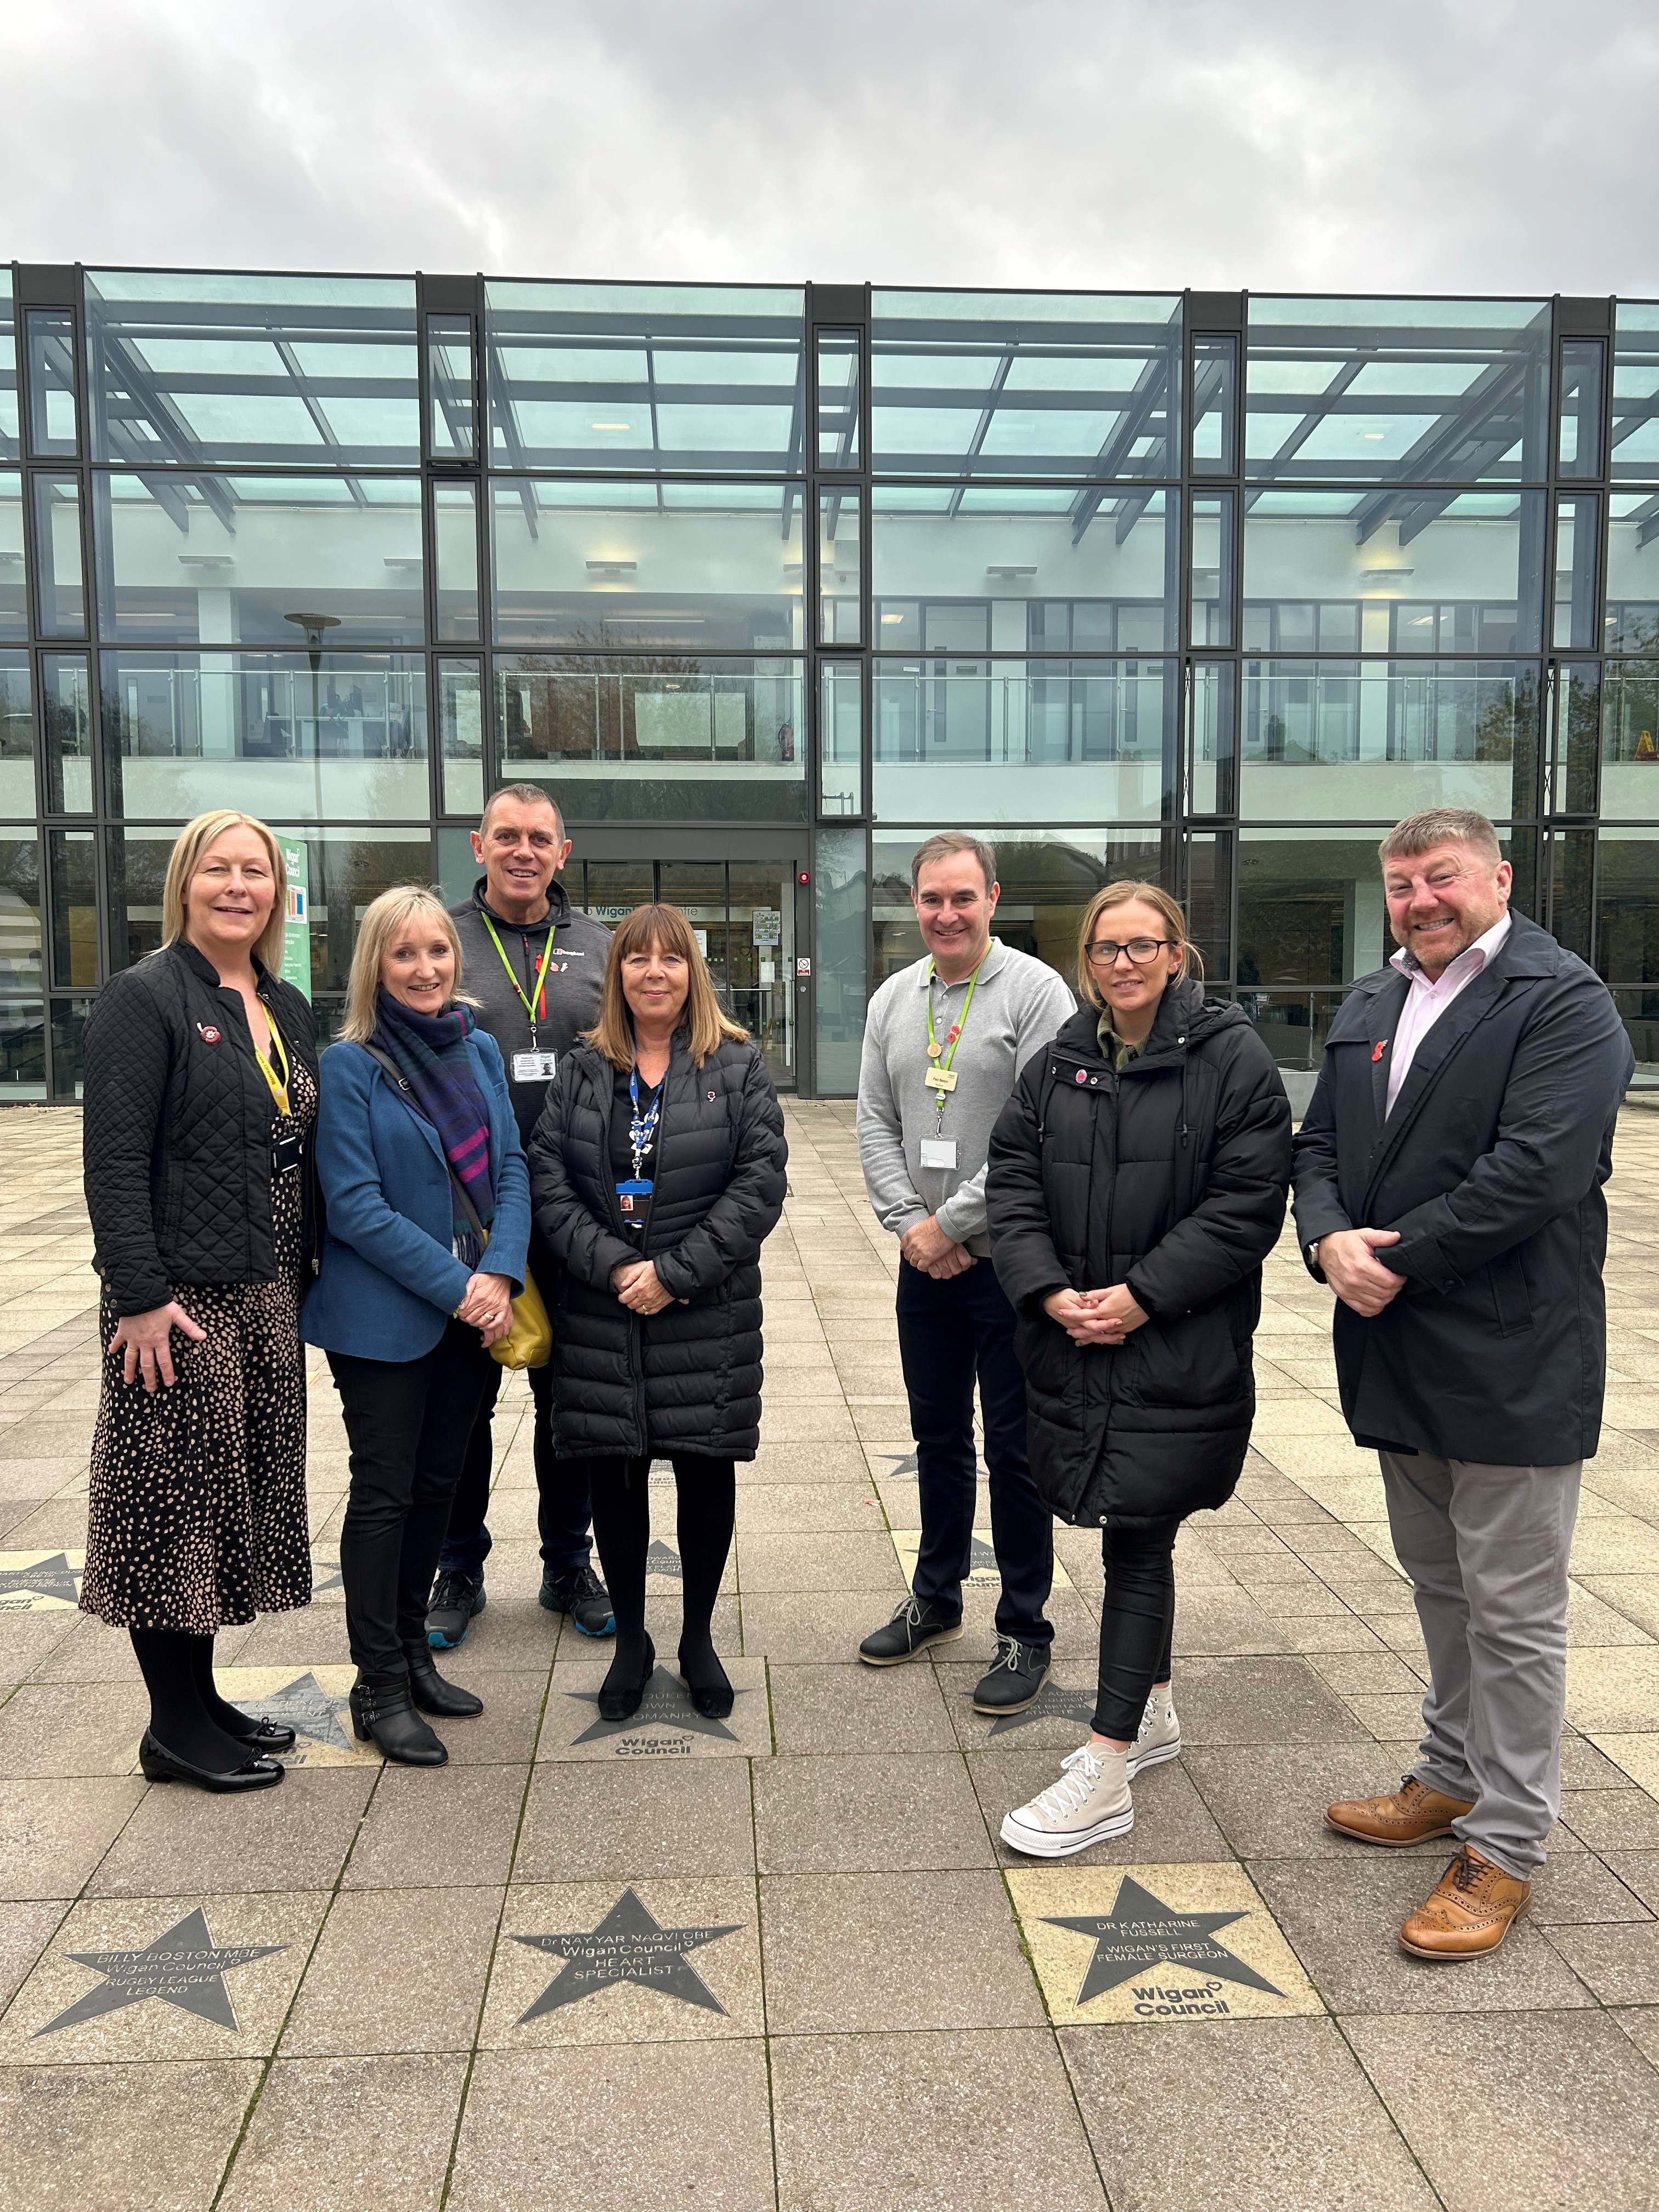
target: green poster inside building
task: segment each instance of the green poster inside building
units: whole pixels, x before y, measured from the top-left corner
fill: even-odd
[[[304,844],[283,841],[282,848],[287,875],[287,921],[281,972],[283,979],[295,986],[309,1000],[311,994],[311,967],[308,889],[308,853]]]

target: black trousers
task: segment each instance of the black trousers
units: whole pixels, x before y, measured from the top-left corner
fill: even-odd
[[[977,1379],[988,1472],[992,1539],[1001,1583],[995,1627],[1027,1643],[1048,1645],[1054,1632],[1044,1615],[1053,1577],[1053,1517],[1033,1484],[1027,1455],[1024,1382],[1014,1349],[1015,1314],[987,1259],[959,1275],[939,1281],[901,1261],[896,1291],[897,1330],[917,1459],[921,1530],[913,1593],[952,1615],[961,1613],[963,1582],[969,1571],[976,1474],[973,1422],[975,1384]]]
[[[473,1328],[452,1319],[433,1351],[411,1362],[387,1362],[329,1352],[349,1443],[350,1485],[339,1547],[351,1658],[366,1673],[396,1675],[406,1670],[406,1649],[425,1642],[425,1613],[453,1496],[479,1404],[496,1368]]]
[[[1100,1630],[1097,1698],[1092,1723],[1097,1733],[1118,1741],[1133,1741],[1139,1729],[1147,1698],[1154,1683],[1170,1680],[1175,1600],[1173,1550],[1181,1522],[1177,1516],[1107,1525],[1101,1532],[1106,1587]]]
[[[643,1649],[650,1537],[649,1476],[652,1457],[591,1457],[584,1464],[594,1510],[594,1531],[615,1614],[617,1665]],[[682,1576],[682,1649],[693,1652],[706,1643],[733,1534],[735,1500],[735,1462],[681,1452],[672,1456],[677,1496],[676,1528]]]
[[[538,1495],[538,1529],[542,1560],[547,1574],[562,1578],[588,1565],[591,1556],[591,1503],[585,1460],[554,1456],[551,1428],[552,1367],[550,1364],[527,1371],[534,1407],[533,1458]],[[478,1574],[493,1545],[486,1522],[493,1468],[492,1419],[505,1370],[491,1359],[491,1372],[468,1441],[438,1563],[441,1570]]]

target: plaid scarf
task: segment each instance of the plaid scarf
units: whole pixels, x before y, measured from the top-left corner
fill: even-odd
[[[493,1221],[494,1202],[489,1164],[489,1109],[472,1069],[465,1039],[477,1025],[471,1008],[458,1005],[434,1017],[412,1009],[382,988],[379,994],[377,1024],[371,1042],[390,1055],[406,1078],[416,1104],[436,1128],[455,1184],[465,1189],[486,1228]],[[452,1197],[453,1249],[464,1264],[475,1269],[482,1255],[482,1245],[457,1198]]]

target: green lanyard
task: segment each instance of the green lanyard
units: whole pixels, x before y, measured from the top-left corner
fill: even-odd
[[[961,1013],[947,1035],[945,1045],[942,1048],[936,1039],[931,991],[936,969],[931,957],[928,968],[927,1013],[929,1065],[923,1079],[927,1087],[935,1091],[939,1119],[943,1120],[945,1096],[955,1088],[957,1079],[951,1066],[969,1017],[984,955],[970,976]]]
[[[538,1049],[537,1004],[541,999],[556,937],[556,921],[550,920],[545,945],[531,994],[527,996],[489,915],[481,911],[481,916],[516,993],[526,1009],[529,1020],[532,1049]]]

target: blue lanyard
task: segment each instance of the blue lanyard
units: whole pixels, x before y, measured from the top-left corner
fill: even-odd
[[[632,1111],[629,1127],[633,1180],[636,1184],[640,1182],[641,1167],[646,1152],[651,1148],[658,1124],[665,1084],[659,1085],[649,1108],[642,1118],[640,1112],[637,1066],[630,1073],[629,1091]]]

